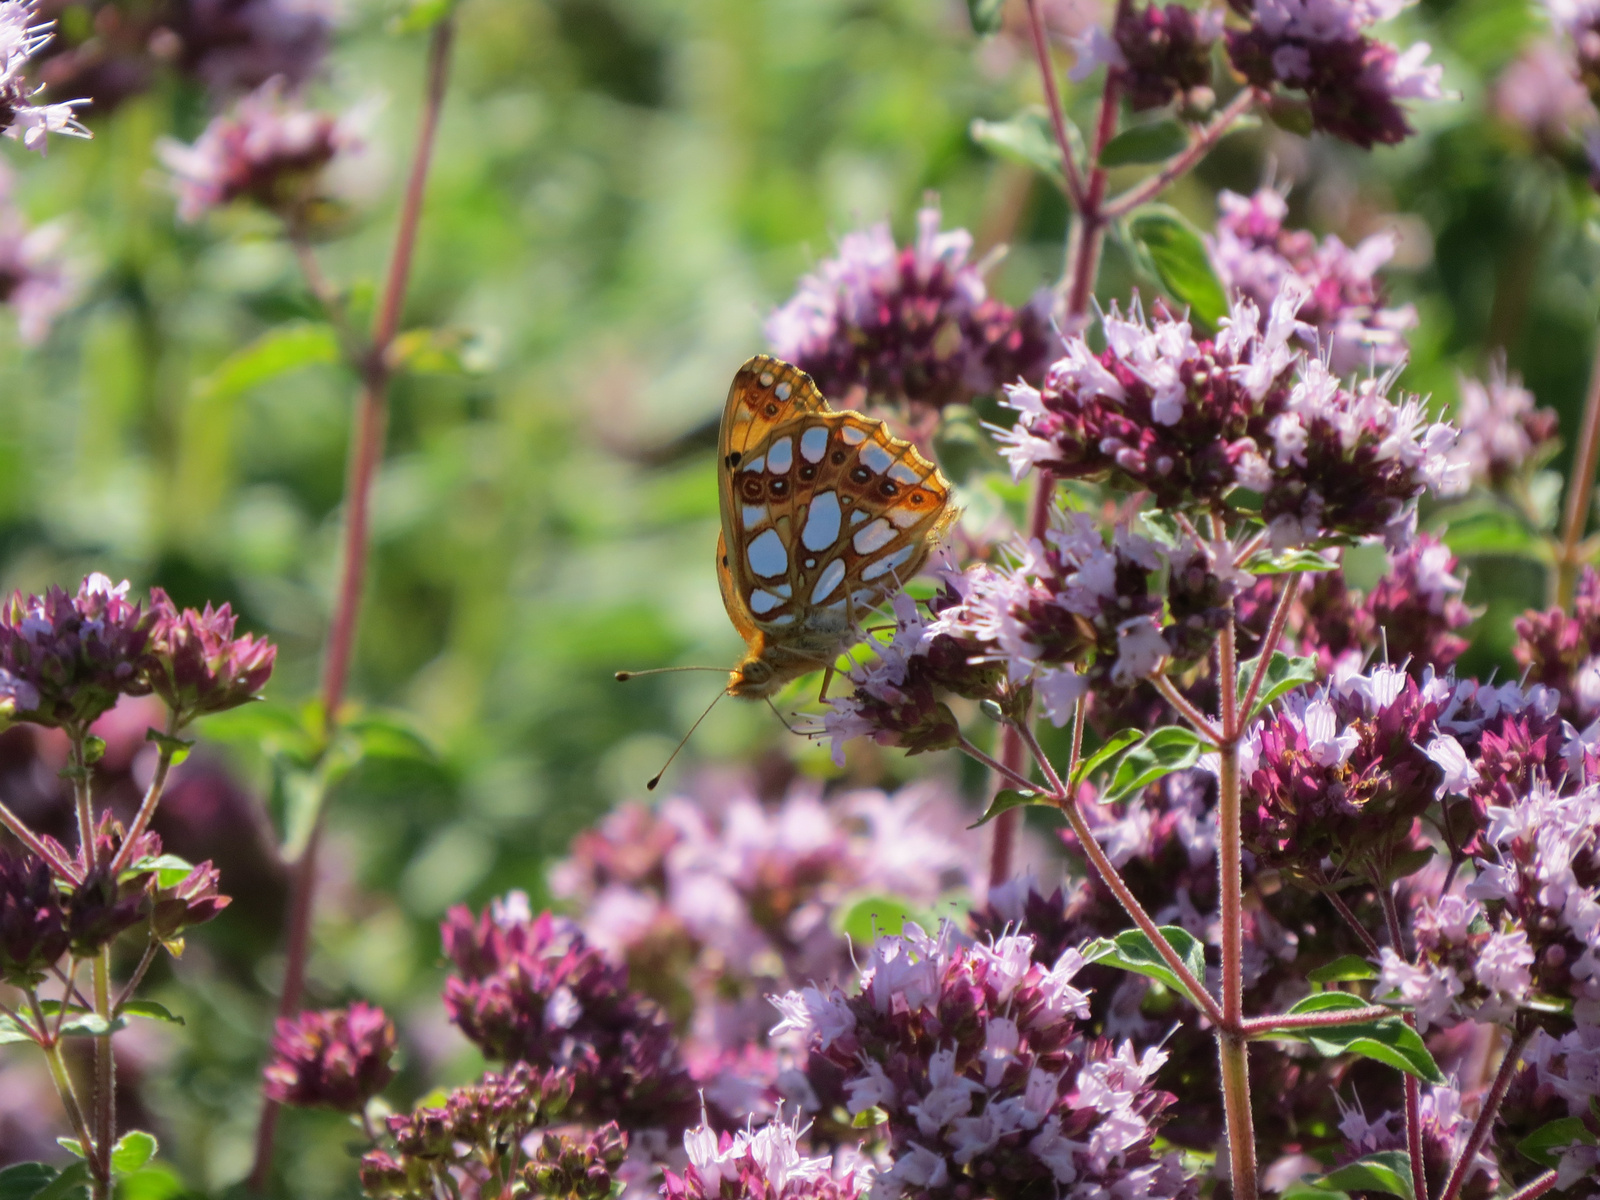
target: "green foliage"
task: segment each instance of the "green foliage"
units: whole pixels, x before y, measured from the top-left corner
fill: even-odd
[[[1099,798],[1102,803],[1110,803],[1130,796],[1171,773],[1193,767],[1206,747],[1201,738],[1187,727],[1169,726],[1151,731],[1123,753]]]
[[[1197,322],[1214,329],[1227,312],[1227,300],[1224,290],[1213,269],[1200,234],[1182,214],[1165,205],[1147,205],[1131,215],[1127,222],[1129,240],[1146,261],[1151,272],[1180,310],[1187,309]]]
[[[1368,1190],[1401,1197],[1405,1200],[1415,1200],[1409,1155],[1404,1151],[1383,1151],[1359,1159],[1323,1176],[1317,1183],[1333,1190]]]
[[[1097,938],[1085,945],[1082,952],[1086,960],[1153,978],[1182,996],[1189,991],[1148,936],[1141,929],[1129,929],[1111,939]],[[1180,927],[1164,926],[1158,930],[1196,980],[1204,981],[1205,973],[1204,944]]]
[[[1132,126],[1111,139],[1098,157],[1102,166],[1111,167],[1162,162],[1186,148],[1190,139],[1184,127],[1176,121],[1167,120]]]
[[[1379,1061],[1434,1085],[1443,1084],[1445,1079],[1417,1031],[1398,1016],[1345,1024],[1287,1031],[1274,1031],[1269,1036],[1276,1039],[1303,1040],[1320,1054],[1329,1057],[1345,1054],[1354,1054]],[[1357,996],[1343,992],[1321,992],[1305,997],[1287,1010],[1290,1015],[1332,1012],[1365,1008],[1368,1002]]]

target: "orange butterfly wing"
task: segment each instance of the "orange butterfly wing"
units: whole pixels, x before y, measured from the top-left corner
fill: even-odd
[[[730,390],[719,443],[722,527],[718,548],[718,575],[725,606],[750,653],[734,674],[730,689],[741,695],[767,695],[789,679],[830,664],[841,650],[860,638],[857,622],[920,570],[932,546],[958,514],[949,506],[949,483],[910,443],[891,436],[883,422],[852,412],[831,412],[808,376],[782,361],[758,355],[741,367]]]

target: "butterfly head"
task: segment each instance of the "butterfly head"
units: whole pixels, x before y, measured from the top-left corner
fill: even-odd
[[[727,693],[739,698],[758,699],[769,697],[786,682],[769,662],[758,656],[751,656],[734,668],[730,673]]]

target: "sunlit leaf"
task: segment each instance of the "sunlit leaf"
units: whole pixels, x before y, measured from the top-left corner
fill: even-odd
[[[1444,1077],[1419,1034],[1398,1015],[1343,1025],[1273,1031],[1268,1037],[1306,1041],[1320,1054],[1329,1057],[1352,1054],[1373,1059],[1415,1076],[1425,1082],[1436,1085],[1444,1082]],[[1320,992],[1304,998],[1288,1009],[1289,1015],[1297,1015],[1358,1009],[1369,1005],[1361,997],[1342,992]]]
[[[276,326],[225,359],[212,373],[197,385],[201,392],[216,397],[239,395],[279,377],[310,366],[336,364],[340,359],[340,346],[335,331],[327,324],[296,322]]]
[[[156,1002],[147,1000],[131,1000],[122,1004],[119,1010],[119,1015],[136,1017],[170,1024],[181,1025],[187,1024],[183,1018],[173,1013],[164,1006]]]
[[[974,32],[980,35],[986,35],[995,33],[1002,29],[1005,0],[967,0],[968,12]]]
[[[1579,1117],[1565,1117],[1543,1125],[1517,1143],[1518,1152],[1547,1169],[1556,1169],[1565,1151],[1576,1143],[1594,1145],[1596,1140]]]
[[[1005,121],[993,122],[980,119],[972,121],[970,133],[975,142],[998,156],[1033,168],[1043,174],[1064,191],[1066,186],[1061,156],[1049,117],[1041,108],[1026,108]],[[1068,122],[1069,132],[1075,132]]]
[[[157,1139],[150,1133],[142,1131],[130,1131],[117,1141],[112,1149],[111,1166],[114,1174],[120,1176],[129,1174],[145,1166],[156,1154],[158,1147]]]
[[[1087,943],[1082,952],[1087,960],[1139,974],[1160,981],[1179,995],[1188,995],[1188,990],[1157,949],[1155,945],[1141,929],[1129,929],[1109,939],[1099,938]],[[1163,926],[1159,931],[1196,979],[1203,982],[1205,977],[1204,945],[1181,927]]]
[[[1378,972],[1367,960],[1355,955],[1346,955],[1309,972],[1307,977],[1310,982],[1321,984],[1340,982],[1368,980],[1378,978]]]
[[[1192,317],[1213,329],[1227,312],[1226,294],[1212,267],[1200,234],[1176,211],[1165,206],[1151,205],[1136,211],[1128,223],[1129,235],[1147,255],[1163,287],[1180,307],[1188,309]]]
[[[996,793],[989,806],[980,819],[967,828],[974,829],[986,824],[1001,814],[1015,808],[1032,805],[1048,805],[1049,801],[1036,792],[1007,789],[1002,789]]]
[[[1246,716],[1252,716],[1283,695],[1297,687],[1315,682],[1317,677],[1316,659],[1308,657],[1292,657],[1280,651],[1273,652],[1251,710]],[[1238,696],[1242,700],[1259,663],[1259,657],[1240,664],[1238,676]]]
[[[1101,802],[1108,803],[1122,799],[1172,773],[1194,767],[1206,745],[1192,730],[1177,726],[1156,728],[1123,754],[1100,797]]]
[[[1138,741],[1145,735],[1139,729],[1124,729],[1115,733],[1102,745],[1091,754],[1080,761],[1074,772],[1070,782],[1075,785],[1082,780],[1090,777],[1129,746]]]
[[[1322,1176],[1318,1183],[1334,1189],[1376,1191],[1401,1197],[1405,1200],[1415,1200],[1411,1179],[1410,1159],[1407,1152],[1398,1150],[1374,1153]]]

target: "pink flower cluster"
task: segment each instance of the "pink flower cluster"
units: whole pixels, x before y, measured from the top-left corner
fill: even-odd
[[[1493,488],[1503,487],[1510,479],[1545,462],[1555,451],[1559,424],[1558,414],[1553,409],[1536,407],[1535,399],[1515,375],[1508,375],[1502,357],[1493,362],[1487,382],[1464,377],[1460,381],[1460,399],[1455,421],[1459,429],[1458,452],[1466,463],[1474,482]]]
[[[1314,128],[1364,148],[1401,142],[1411,131],[1401,101],[1442,99],[1442,66],[1426,64],[1431,47],[1420,41],[1403,52],[1366,34],[1370,25],[1396,16],[1405,0],[1229,0],[1231,8],[1250,22],[1247,28],[1228,30],[1225,41],[1234,67],[1254,86],[1268,91],[1280,86],[1304,92]]]
[[[1571,614],[1555,607],[1543,612],[1528,612],[1514,622],[1517,636],[1514,654],[1531,682],[1553,688],[1559,693],[1561,715],[1579,724],[1587,724],[1600,715],[1600,575],[1587,566],[1579,578]]]
[[[1178,98],[1209,99],[1212,48],[1223,31],[1223,11],[1210,7],[1195,11],[1180,4],[1152,5],[1120,7],[1109,36],[1095,24],[1073,42],[1078,57],[1070,76],[1076,83],[1086,79],[1100,64],[1116,69],[1130,107],[1136,112],[1161,107]]]
[[[813,1053],[811,1072],[843,1071],[847,1112],[877,1115],[893,1162],[876,1180],[876,1195],[960,1198],[979,1188],[1000,1200],[1054,1191],[1073,1200],[1110,1195],[1137,1195],[1156,1200],[1194,1195],[1179,1159],[1151,1148],[1159,1117],[1174,1097],[1151,1088],[1150,1079],[1166,1060],[1164,1051],[1094,1038],[1077,1022],[1088,1016],[1088,998],[1071,983],[1085,960],[1071,948],[1049,967],[1033,961],[1033,938],[1013,935],[985,944],[962,945],[947,922],[933,938],[909,922],[901,936],[879,937],[861,971],[859,992],[809,988],[774,999],[783,1019],[772,1033],[796,1035]]]
[[[55,21],[39,21],[39,0],[0,0],[0,128],[7,137],[19,140],[28,148],[45,152],[49,134],[87,137],[91,135],[77,119],[74,110],[88,102],[83,100],[44,104],[35,103],[43,89],[29,84],[22,74],[23,67],[54,37]]]
[[[1352,248],[1331,233],[1319,243],[1309,231],[1284,228],[1288,202],[1279,190],[1264,187],[1248,197],[1225,190],[1219,194],[1220,215],[1214,233],[1207,238],[1211,261],[1226,289],[1249,297],[1261,311],[1269,309],[1288,278],[1299,278],[1310,290],[1295,316],[1314,330],[1334,373],[1341,376],[1373,365],[1392,366],[1406,357],[1405,335],[1418,324],[1414,306],[1385,307],[1376,272],[1395,255],[1395,239],[1390,233],[1376,233]]]
[[[358,1001],[344,1009],[314,1011],[279,1020],[273,1042],[273,1057],[264,1070],[266,1097],[279,1103],[300,1107],[323,1107],[356,1113],[387,1086],[395,1074],[391,1063],[397,1044],[394,1025],[380,1008]]]
[[[684,1133],[684,1148],[689,1162],[681,1174],[668,1169],[659,1194],[667,1200],[858,1200],[867,1190],[871,1172],[863,1160],[859,1168],[835,1175],[832,1156],[807,1157],[800,1151],[804,1132],[797,1118],[791,1124],[776,1118],[758,1130],[719,1134],[705,1123]]]
[[[515,893],[476,918],[464,906],[451,910],[442,928],[443,946],[455,969],[444,990],[444,1005],[452,1022],[492,1060],[561,1071],[573,1085],[570,1103],[573,1119],[615,1120],[625,1129],[664,1128],[673,1133],[686,1127],[693,1117],[693,1089],[670,1026],[656,1005],[630,988],[627,970],[609,963],[570,922],[546,912],[533,918],[525,897]]]
[[[85,728],[114,705],[120,696],[158,693],[169,705],[179,726],[198,715],[234,707],[257,696],[270,677],[277,650],[252,636],[234,637],[235,620],[229,608],[179,611],[162,590],[153,589],[149,610],[127,600],[128,581],[113,586],[107,576],[97,573],[87,576],[74,597],[53,586],[43,597],[14,594],[0,613],[0,708],[13,719],[49,726]]]
[[[1407,505],[1427,489],[1451,494],[1466,486],[1466,475],[1453,453],[1456,432],[1447,424],[1431,422],[1419,399],[1388,400],[1388,377],[1344,385],[1300,344],[1310,329],[1297,317],[1311,293],[1304,280],[1286,277],[1263,324],[1255,301],[1238,297],[1217,338],[1196,340],[1190,324],[1159,308],[1148,322],[1136,303],[1126,318],[1114,308],[1102,321],[1107,349],[1097,354],[1080,335],[1068,341],[1067,354],[1051,367],[1041,390],[1022,383],[1007,389],[1009,405],[1019,413],[1015,427],[998,435],[1016,478],[1035,466],[1066,478],[1108,478],[1121,488],[1148,491],[1160,507],[1230,511],[1238,488],[1257,494],[1276,546],[1298,545],[1335,535],[1408,537]]]
[[[886,222],[842,237],[837,257],[825,260],[801,281],[795,296],[770,316],[765,330],[774,353],[809,372],[823,392],[843,404],[856,405],[863,396],[885,404],[913,403],[939,408],[996,391],[1003,382],[1021,377],[1039,380],[1057,343],[1049,323],[1049,294],[1018,310],[989,296],[984,281],[985,263],[971,263],[972,235],[963,229],[941,231],[941,212],[931,204],[918,213],[916,239],[904,249],[897,247]]]
[[[628,964],[632,986],[654,997],[691,1035],[691,1061],[713,1055],[714,1073],[697,1070],[710,1102],[740,1120],[750,1109],[723,1053],[763,1040],[770,1012],[765,995],[810,981],[841,981],[851,970],[850,946],[837,927],[842,906],[864,895],[893,896],[909,906],[930,907],[952,889],[966,888],[980,845],[957,798],[933,782],[910,786],[894,794],[865,789],[826,797],[810,782],[797,781],[778,804],[764,804],[743,786],[723,787],[708,777],[689,795],[671,796],[656,810],[627,805],[575,840],[570,857],[551,871],[552,890],[576,906],[588,942]]]

